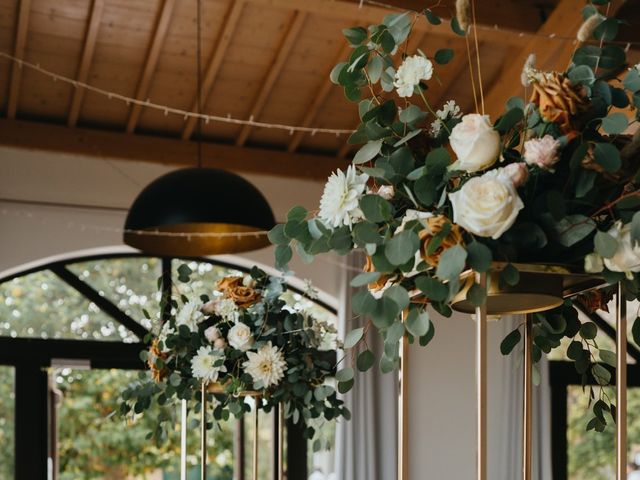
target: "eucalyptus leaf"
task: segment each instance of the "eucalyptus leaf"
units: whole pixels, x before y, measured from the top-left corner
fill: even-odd
[[[500,345],[500,350],[503,355],[507,355],[511,353],[511,352],[520,341],[521,339],[521,334],[519,328],[518,328],[509,333],[502,341]]]
[[[352,330],[345,336],[344,344],[344,348],[347,349],[353,348],[363,337],[364,333],[364,328],[360,327]]]
[[[464,269],[467,256],[467,253],[465,249],[459,245],[456,245],[444,251],[440,258],[436,271],[436,275],[443,280],[448,280],[457,279],[460,274]]]
[[[615,254],[618,247],[618,243],[616,239],[612,236],[606,232],[598,231],[594,238],[595,251],[600,255],[605,258],[612,258]]]
[[[605,132],[611,135],[615,135],[623,133],[627,129],[628,125],[628,120],[625,114],[620,112],[616,112],[610,114],[606,117],[602,119],[602,127]]]
[[[372,351],[367,349],[363,351],[358,355],[356,363],[358,370],[363,372],[369,370],[373,365],[375,361],[375,357]]]
[[[380,152],[382,147],[382,140],[375,140],[367,143],[363,146],[359,150],[354,157],[352,163],[356,164],[360,164],[368,162],[375,158]]]
[[[405,324],[406,328],[411,335],[418,338],[426,335],[429,330],[430,324],[430,319],[428,314],[426,310],[422,311],[416,309],[412,309],[406,319]]]

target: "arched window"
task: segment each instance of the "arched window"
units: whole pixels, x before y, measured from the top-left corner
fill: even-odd
[[[179,432],[158,448],[145,438],[152,424],[143,419],[123,429],[124,420],[117,415],[118,391],[138,375],[143,366],[138,354],[146,347],[141,340],[153,326],[144,313],[160,322],[159,300],[163,293],[205,293],[223,276],[246,271],[242,266],[206,259],[159,258],[128,252],[63,259],[33,267],[0,278],[0,443],[6,447],[0,450],[0,478],[33,479],[119,478],[150,471],[163,472],[166,478],[174,478],[179,465]],[[230,423],[209,437],[215,442],[211,473],[215,479],[246,478],[241,474],[233,478],[233,471],[250,467],[243,461],[245,428],[242,422]],[[310,470],[328,476],[332,466],[326,455],[306,455],[313,447],[303,440],[298,429],[290,425],[287,433],[289,478],[306,478]],[[326,303],[309,297],[301,290],[290,286],[286,300],[303,305],[317,317],[336,323],[336,311]],[[188,285],[177,283],[178,266],[187,262],[194,272]],[[265,432],[260,437],[268,453],[273,422],[261,421]],[[333,428],[328,425],[319,437],[321,444],[332,444]],[[260,469],[270,477],[271,459],[264,453]],[[190,438],[196,453],[197,434]],[[328,354],[335,362],[335,351]]]

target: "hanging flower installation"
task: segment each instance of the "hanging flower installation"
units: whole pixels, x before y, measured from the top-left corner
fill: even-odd
[[[212,413],[215,421],[226,420],[232,414],[239,418],[251,408],[243,399],[248,394],[259,397],[257,407],[268,411],[280,403],[284,404],[287,418],[304,422],[307,436],[312,438],[314,431],[307,420],[321,418],[332,420],[340,416],[349,417],[349,412],[337,397],[335,389],[325,381],[334,374],[335,365],[320,350],[320,345],[326,345],[327,338],[336,334],[334,326],[314,318],[305,311],[291,307],[281,298],[287,287],[281,278],[270,277],[263,271],[254,267],[248,275],[225,277],[212,286],[211,294],[196,298],[182,297],[182,304],[162,305],[177,311],[158,330],[146,339],[151,347],[141,355],[151,371],[151,380],[145,376],[123,392],[122,412],[139,414],[148,409],[154,401],[161,405],[173,406],[182,399],[200,402],[200,392],[204,382],[216,400]],[[167,426],[171,429],[176,420],[172,417],[176,409],[166,409],[159,415],[157,428],[152,434],[158,439],[164,438]],[[191,271],[186,264],[179,269],[181,281],[189,283]]]
[[[623,135],[638,118],[640,103],[640,73],[637,67],[627,68],[624,49],[612,43],[620,20],[604,16],[596,9],[606,1],[591,2],[582,14],[593,24],[577,48],[566,72],[536,71],[533,56],[527,61],[521,77],[530,98],[509,98],[503,115],[492,119],[481,111],[463,112],[453,99],[440,106],[430,104],[429,87],[438,80],[438,69],[452,59],[454,52],[448,48],[432,52],[407,52],[407,44],[415,21],[443,22],[432,10],[424,10],[424,19],[411,13],[387,15],[381,24],[343,30],[354,52],[332,70],[331,81],[343,87],[346,98],[356,103],[361,122],[348,143],[362,145],[345,172],[336,171],[327,182],[317,217],[298,206],[290,211],[286,222],[269,232],[279,268],[286,269],[295,249],[306,262],[325,251],[346,254],[357,249],[367,254],[363,272],[352,281],[354,287],[365,287],[353,297],[354,314],[367,316],[386,342],[379,364],[383,373],[398,367],[398,340],[405,336],[426,346],[435,334],[427,308],[449,317],[453,298],[466,291],[466,300],[476,306],[484,304],[488,293],[478,284],[467,285],[460,277],[468,268],[480,273],[499,267],[499,283],[512,287],[520,282],[519,264],[563,265],[600,275],[609,285],[622,281],[628,300],[638,298],[640,282],[640,189],[640,134]],[[591,298],[573,297],[555,309],[533,315],[534,360],[568,342],[567,354],[585,380],[591,375],[601,387],[610,384],[610,372],[599,363],[611,363],[614,353],[598,348],[595,323],[581,323],[574,303],[602,309],[603,305]],[[355,366],[364,371],[373,365],[373,354],[364,343],[364,327],[352,331],[344,340]],[[606,393],[594,394],[594,418],[588,427],[601,431],[607,425],[603,413],[613,408]],[[341,393],[353,386],[354,369],[348,365],[337,373]],[[520,330],[515,330],[502,342],[501,351],[508,355],[520,340]],[[468,18],[452,19],[453,31],[464,37]],[[640,321],[633,328],[636,342],[640,342]]]

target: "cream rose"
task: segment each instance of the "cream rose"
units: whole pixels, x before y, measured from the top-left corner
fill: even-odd
[[[481,176],[472,178],[463,185],[461,189],[448,195],[453,207],[454,217],[454,222],[473,234],[483,237],[499,238],[502,234],[512,226],[524,204],[518,195],[511,179],[502,169],[489,171]]]
[[[631,228],[629,224],[623,224],[618,221],[607,233],[617,240],[618,246],[614,255],[610,258],[604,258],[604,264],[610,271],[627,273],[640,271],[640,244],[633,245],[631,237]]]
[[[204,334],[205,338],[211,343],[215,343],[214,342],[221,337],[221,333],[219,329],[215,326],[211,326],[204,330]]]
[[[457,155],[458,160],[455,165],[455,169],[471,172],[475,172],[485,170],[494,164],[498,159],[500,152],[500,136],[498,132],[493,129],[488,116],[477,114],[469,114],[462,117],[462,121],[455,126],[452,130],[449,138],[451,147]]]
[[[227,335],[227,339],[229,344],[234,348],[238,350],[245,351],[249,350],[252,346],[254,341],[250,328],[246,324],[238,322],[229,331]]]

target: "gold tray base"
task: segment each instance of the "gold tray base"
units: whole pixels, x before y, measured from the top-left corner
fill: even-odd
[[[502,262],[494,262],[487,276],[487,315],[527,314],[549,310],[560,306],[566,298],[606,285],[602,277],[577,271],[566,266],[558,265],[526,264],[513,264],[518,270],[520,274],[520,281],[516,286],[500,285],[499,278],[501,272],[507,264]],[[465,313],[475,313],[475,307],[466,299],[468,291],[474,283],[474,273],[471,269],[461,275],[462,290],[452,299],[451,306],[454,310]]]

